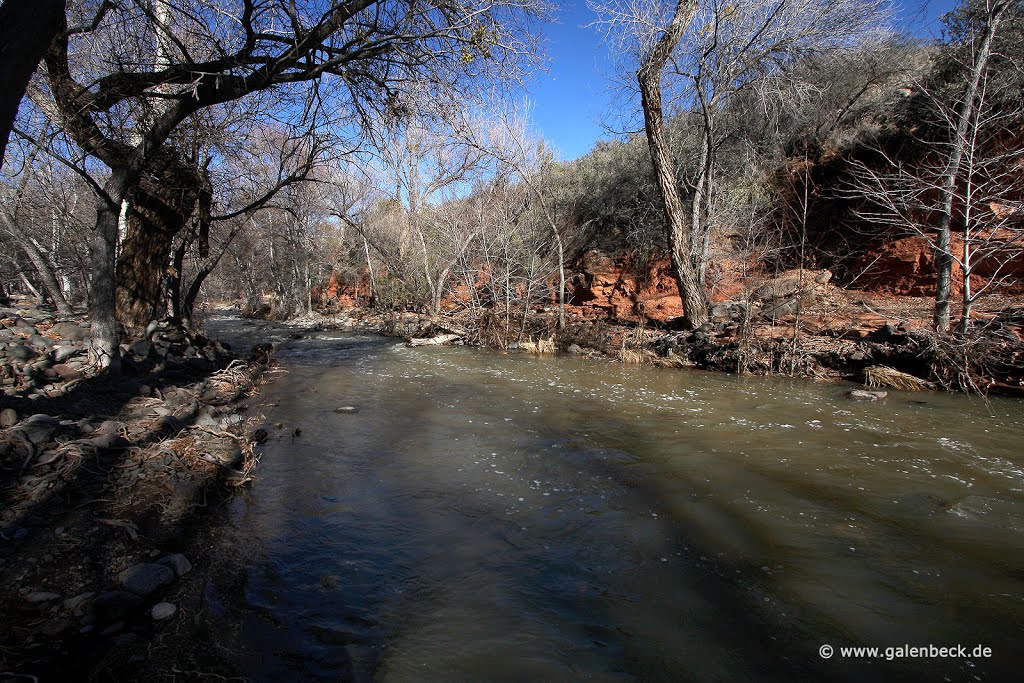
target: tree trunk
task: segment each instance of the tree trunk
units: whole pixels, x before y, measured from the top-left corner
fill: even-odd
[[[1011,2],[1003,0],[992,4],[989,8],[986,27],[982,42],[975,54],[971,75],[957,113],[957,124],[947,164],[941,179],[942,199],[934,261],[937,274],[936,297],[933,322],[935,329],[940,332],[948,332],[950,328],[950,309],[953,257],[951,250],[951,228],[957,181],[967,148],[966,136],[970,122],[975,117],[979,85],[992,53],[992,44],[998,27]]]
[[[50,42],[62,27],[65,8],[65,0],[3,0],[0,10],[0,81],[3,85],[0,89],[0,166],[2,164],[9,135],[14,123],[20,103],[29,82]]]
[[[184,228],[198,205],[201,213],[209,208],[207,198],[213,194],[205,174],[183,159],[174,148],[168,146],[149,168],[134,190],[129,212],[128,229],[118,258],[117,277],[117,303],[119,319],[130,329],[138,330],[164,315],[167,270],[171,259],[174,239]]]
[[[121,363],[118,345],[115,288],[115,266],[120,208],[126,183],[115,170],[107,186],[116,186],[115,191],[107,193],[116,203],[98,202],[96,226],[91,247],[91,286],[90,290],[91,334],[91,358],[99,368],[114,373],[119,372]]]
[[[699,327],[709,321],[706,287],[699,279],[691,257],[691,240],[684,207],[676,180],[664,130],[661,87],[661,72],[696,12],[698,4],[696,0],[679,0],[673,18],[637,74],[641,95],[647,139],[666,218],[671,259],[675,272],[677,285],[683,304],[685,317],[690,327]]]

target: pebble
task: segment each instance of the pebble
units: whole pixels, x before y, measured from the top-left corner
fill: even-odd
[[[60,595],[51,592],[39,591],[34,591],[25,596],[25,598],[28,602],[35,603],[40,603],[49,602],[60,599]]]

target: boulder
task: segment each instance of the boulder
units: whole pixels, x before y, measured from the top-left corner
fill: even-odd
[[[64,363],[58,363],[51,368],[63,381],[72,381],[83,377],[83,373],[71,365]]]
[[[173,581],[175,577],[174,571],[166,565],[153,563],[141,563],[127,569],[120,573],[118,577],[119,582],[123,588],[130,592],[143,597],[147,596]]]
[[[172,569],[176,576],[182,576],[191,571],[192,566],[188,559],[183,554],[175,553],[166,556],[158,560],[158,564],[166,566]]]
[[[89,338],[90,334],[89,330],[84,328],[73,322],[61,322],[55,324],[51,327],[50,332],[59,336],[63,339],[68,341],[79,342],[85,341]]]

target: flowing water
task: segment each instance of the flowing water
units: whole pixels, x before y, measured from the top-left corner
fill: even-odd
[[[246,567],[237,603],[237,667],[253,680],[696,680],[1013,680],[1020,674],[1024,601],[1024,402],[896,392],[879,405],[850,402],[836,385],[624,366],[569,357],[535,357],[461,348],[408,348],[394,339],[333,333],[285,342],[277,357],[287,372],[265,387],[253,407],[281,427],[264,447],[254,488],[232,502],[222,544],[240,554]],[[843,646],[946,646],[991,647],[992,657],[900,659],[842,657]],[[218,321],[213,327],[229,339],[241,323]],[[818,654],[825,643],[836,649],[828,660]],[[356,414],[334,413],[339,406],[355,406]]]

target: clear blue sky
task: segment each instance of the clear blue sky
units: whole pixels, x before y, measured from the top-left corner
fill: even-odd
[[[585,27],[596,17],[587,9],[585,0],[560,0],[557,24],[547,26],[548,72],[539,76],[530,88],[534,124],[555,147],[564,161],[574,159],[588,152],[599,138],[608,135],[601,125],[613,106],[610,85],[606,77],[610,67],[611,57],[596,29]],[[898,20],[905,30],[923,37],[936,37],[940,29],[939,17],[957,4],[956,0],[903,0]]]

